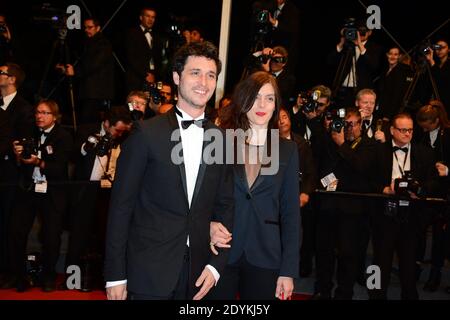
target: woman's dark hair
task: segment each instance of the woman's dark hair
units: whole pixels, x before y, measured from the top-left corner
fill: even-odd
[[[278,128],[278,115],[281,104],[281,100],[278,86],[274,77],[265,71],[260,71],[252,74],[242,81],[238,83],[233,93],[231,105],[229,107],[231,112],[232,120],[231,122],[233,129],[241,129],[246,130],[250,129],[250,125],[247,114],[252,107],[261,88],[266,84],[272,85],[275,93],[275,109],[268,125],[268,130]]]

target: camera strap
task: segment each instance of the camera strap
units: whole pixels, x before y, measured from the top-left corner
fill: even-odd
[[[403,166],[401,168],[399,160],[397,156],[396,151],[393,152],[395,159],[396,159],[399,170],[402,176],[404,176],[404,171],[410,151],[410,148],[408,148],[408,150],[406,154],[403,162]]]

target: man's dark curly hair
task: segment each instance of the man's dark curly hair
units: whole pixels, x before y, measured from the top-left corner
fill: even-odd
[[[221,70],[221,62],[218,56],[218,51],[216,46],[210,42],[205,41],[203,42],[197,42],[186,44],[179,48],[175,54],[173,59],[172,70],[174,72],[181,76],[183,70],[187,60],[191,56],[200,57],[204,57],[212,60],[215,62],[217,69],[217,75],[219,75]]]

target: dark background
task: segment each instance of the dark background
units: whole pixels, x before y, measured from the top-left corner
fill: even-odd
[[[335,46],[339,39],[339,31],[345,18],[350,17],[367,18],[362,2],[366,5],[376,4],[381,7],[382,24],[406,50],[410,50],[449,18],[448,11],[441,7],[442,1],[430,0],[415,3],[408,1],[395,1],[356,0],[327,2],[306,0],[292,0],[300,10],[300,59],[296,73],[299,91],[320,83],[330,84],[335,71],[328,69],[324,62],[327,55]],[[64,9],[71,4],[79,5],[82,10],[82,20],[89,15],[80,0],[60,1],[33,1],[3,1],[0,8],[8,17],[16,43],[17,60],[25,69],[28,75],[25,89],[30,97],[38,88],[43,76],[57,33],[48,25],[34,24],[32,17],[41,14],[35,7],[45,2],[50,2],[53,7]],[[176,1],[172,0],[158,1],[138,1],[128,0],[104,31],[106,35],[112,41],[119,60],[121,60],[121,44],[124,31],[129,27],[138,24],[139,9],[145,5],[154,6],[158,12],[157,25],[162,31],[174,23],[170,16],[186,17],[185,22],[189,25],[197,25],[203,28],[206,39],[219,43],[220,22],[222,1],[212,0]],[[229,92],[241,76],[244,58],[249,54],[250,44],[250,26],[252,1],[248,0],[233,0],[226,88]],[[106,2],[84,0],[90,11],[104,23],[110,18],[123,1],[113,0]],[[82,52],[83,31],[70,31],[66,41],[70,49],[70,61]],[[384,31],[378,29],[372,37],[386,48],[393,43]],[[118,99],[124,94],[120,80],[121,71],[118,66]],[[45,82],[47,93],[57,82],[57,78]],[[450,28],[448,23],[437,34],[448,36]],[[49,79],[56,75],[46,75]]]

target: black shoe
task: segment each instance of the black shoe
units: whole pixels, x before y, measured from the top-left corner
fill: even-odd
[[[436,269],[437,268],[432,268],[430,272],[429,278],[428,280],[425,284],[423,289],[424,291],[433,292],[437,291],[440,285],[441,278],[441,274],[440,270]]]

